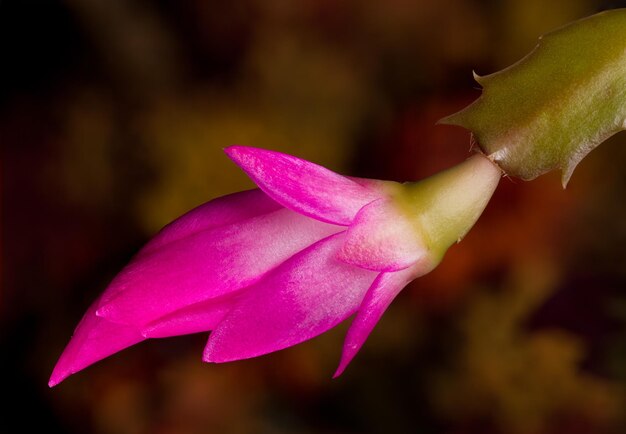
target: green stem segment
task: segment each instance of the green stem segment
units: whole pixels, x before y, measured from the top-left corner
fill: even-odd
[[[612,135],[626,128],[626,9],[617,9],[598,14],[575,22],[542,37],[533,51],[517,63],[501,71],[482,77],[475,75],[475,79],[483,88],[483,93],[475,102],[461,111],[440,121],[441,123],[461,126],[470,130],[483,152],[488,155],[509,175],[529,180],[554,169],[561,169],[563,187],[567,184],[576,165],[593,149]]]

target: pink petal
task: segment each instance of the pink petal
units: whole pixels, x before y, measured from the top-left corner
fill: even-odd
[[[390,181],[374,179],[349,176],[347,178],[368,189],[376,191],[384,191],[391,184],[396,184],[396,181]]]
[[[272,198],[284,206],[300,213],[319,220],[340,225],[349,225],[355,215],[361,207],[381,196],[378,192],[318,165],[286,154],[255,148],[239,146],[232,146],[224,150],[229,157],[245,171],[256,184]]]
[[[283,208],[259,189],[254,189],[231,194],[214,199],[195,208],[168,224],[144,246],[141,253],[162,247],[167,244],[206,229],[214,228],[234,223]]]
[[[49,382],[49,386],[53,387],[72,374],[77,372],[98,361],[148,338],[160,338],[208,331],[214,328],[232,307],[236,296],[229,295],[218,299],[200,303],[179,310],[157,320],[149,325],[142,334],[134,327],[111,322],[95,315],[95,311],[98,305],[98,301],[91,306],[79,324],[70,342],[66,347],[55,367]]]
[[[338,368],[333,377],[335,378],[342,374],[347,366],[357,353],[389,305],[402,289],[410,282],[421,274],[415,266],[401,271],[379,274],[367,293],[349,330],[344,343],[342,357]]]
[[[361,208],[348,230],[346,240],[340,251],[338,256],[342,261],[371,270],[382,271],[394,271],[406,268],[418,261],[427,251],[414,226],[400,211],[394,203],[387,199],[379,199]]]
[[[376,277],[376,273],[348,265],[335,259],[336,250],[342,245],[345,235],[341,233],[327,238],[296,255],[271,272],[259,282],[248,288],[242,298],[212,333],[206,346],[203,359],[209,362],[223,362],[253,357],[286,348],[314,337],[328,330],[351,315],[358,308],[365,293]]]
[[[138,256],[115,278],[103,296],[97,314],[111,321],[132,325],[142,329],[162,317],[194,304],[225,295],[249,285],[260,279],[264,274],[307,246],[342,229],[338,227],[305,217],[284,208],[277,211],[225,226],[198,232]]]
[[[161,338],[209,331],[215,328],[224,317],[231,310],[236,298],[236,293],[192,305],[179,310],[158,319],[147,326],[142,330],[142,334],[148,338]]]
[[[96,316],[95,312],[98,304],[97,300],[90,307],[78,325],[73,336],[63,352],[54,369],[49,381],[49,386],[53,387],[72,374],[79,371],[92,364],[123,349],[145,340],[137,329],[128,326],[112,323]]]

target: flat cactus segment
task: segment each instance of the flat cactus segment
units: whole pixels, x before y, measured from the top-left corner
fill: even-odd
[[[626,9],[617,9],[600,13],[572,23],[540,38],[536,47],[527,56],[504,70],[482,77],[475,75],[475,79],[483,88],[482,95],[469,106],[457,113],[441,120],[440,123],[462,126],[472,131],[480,148],[505,170],[509,175],[529,180],[554,169],[561,169],[564,187],[578,163],[592,150],[612,135],[626,128]]]

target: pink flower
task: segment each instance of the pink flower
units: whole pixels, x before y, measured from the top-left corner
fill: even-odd
[[[500,178],[500,171],[483,155],[475,155],[460,165],[418,183],[410,184],[347,178],[312,163],[288,155],[260,149],[234,146],[226,149],[228,156],[244,170],[260,188],[215,199],[189,212],[162,229],[115,278],[106,290],[88,309],[53,371],[49,385],[54,386],[70,375],[110,355],[146,339],[212,331],[202,357],[204,361],[218,363],[258,356],[294,345],[319,335],[356,313],[347,335],[336,376],[343,372],[395,296],[412,280],[431,271],[440,261],[448,247],[465,235],[482,212]]]

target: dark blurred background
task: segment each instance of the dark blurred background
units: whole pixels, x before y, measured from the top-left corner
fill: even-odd
[[[126,1],[85,0],[49,1],[0,1],[0,134],[2,146],[2,253],[0,301],[0,364],[3,404],[0,408],[0,433],[44,432],[121,434],[270,433],[604,434],[626,432],[626,143],[624,134],[617,135],[582,162],[565,192],[555,172],[528,183],[505,178],[479,223],[432,274],[415,282],[394,302],[344,376],[332,381],[346,325],[302,345],[256,359],[222,365],[201,364],[205,335],[149,341],[102,361],[50,390],[46,380],[84,310],[144,242],[162,226],[185,211],[216,196],[250,187],[251,183],[220,151],[233,142],[292,153],[346,174],[403,181],[419,179],[462,161],[469,153],[470,135],[461,129],[434,125],[437,119],[458,110],[480,94],[470,71],[487,74],[511,64],[531,50],[540,34],[603,9],[626,6],[626,1],[554,0],[356,0]]]

